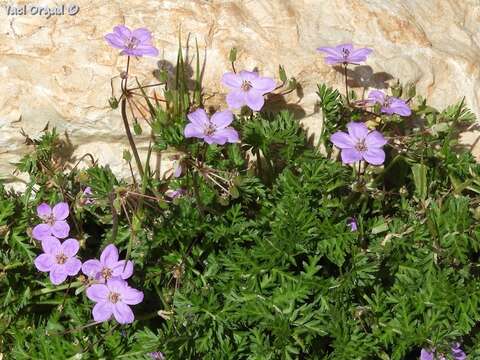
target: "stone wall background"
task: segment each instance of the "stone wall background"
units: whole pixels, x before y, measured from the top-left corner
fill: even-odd
[[[37,138],[47,123],[68,134],[78,156],[90,152],[120,175],[128,176],[128,168],[121,157],[122,150],[128,147],[119,111],[110,109],[107,101],[110,95],[110,79],[122,70],[126,59],[108,46],[102,37],[118,24],[124,24],[132,28],[147,27],[152,30],[161,57],[133,61],[133,72],[146,82],[156,82],[151,73],[157,68],[159,60],[175,62],[179,29],[184,34],[183,41],[190,32],[192,41],[196,36],[202,54],[206,55],[204,83],[212,105],[224,107],[224,90],[219,81],[222,74],[229,69],[228,52],[234,45],[238,50],[238,68],[250,69],[257,67],[264,75],[277,76],[278,64],[284,65],[289,76],[295,76],[303,88],[303,95],[292,94],[286,100],[313,132],[321,127],[321,114],[315,111],[316,83],[323,82],[342,87],[342,75],[323,63],[322,56],[315,51],[316,47],[352,41],[355,45],[372,47],[374,51],[364,67],[357,70],[354,76],[365,84],[374,87],[385,87],[387,81],[415,82],[419,94],[426,95],[432,105],[441,108],[466,96],[467,105],[479,116],[480,109],[480,0],[192,0],[71,0],[81,8],[77,15],[52,16],[49,20],[41,16],[8,16],[6,6],[13,2],[0,0],[0,177],[6,177],[13,181],[11,164],[19,159],[28,149],[20,132],[22,128],[30,137]],[[474,144],[476,134],[466,134],[463,141]],[[16,1],[17,6],[24,4],[39,4],[33,1]],[[480,147],[474,146],[474,154],[480,153]],[[53,1],[40,4],[54,6]]]

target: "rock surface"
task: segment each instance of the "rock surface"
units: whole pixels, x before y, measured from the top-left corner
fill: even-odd
[[[315,47],[348,42],[375,49],[366,64],[353,73],[355,80],[367,86],[384,88],[389,81],[415,82],[421,95],[426,95],[433,106],[441,108],[466,96],[467,105],[479,116],[480,109],[480,0],[390,0],[152,0],[72,0],[81,10],[73,16],[8,15],[7,8],[12,2],[0,0],[0,177],[12,179],[13,162],[17,161],[28,149],[20,132],[21,128],[32,138],[38,137],[46,124],[68,133],[78,156],[90,151],[102,163],[108,163],[117,174],[128,176],[128,168],[120,154],[128,146],[119,112],[109,108],[110,80],[122,70],[126,59],[108,46],[102,38],[116,25],[123,23],[130,27],[148,27],[153,31],[156,45],[160,51],[159,59],[145,58],[133,61],[133,71],[143,82],[155,82],[151,72],[158,67],[158,60],[175,61],[180,28],[184,39],[190,33],[190,45],[196,36],[202,54],[206,56],[204,83],[212,105],[224,107],[225,90],[218,80],[229,69],[228,54],[231,47],[237,47],[239,60],[236,68],[250,69],[257,67],[263,75],[277,76],[278,64],[284,65],[289,76],[294,76],[303,87],[303,94],[291,94],[286,101],[313,132],[321,127],[321,116],[315,109],[317,83],[322,82],[342,87],[342,75],[324,63],[322,56],[315,52]],[[18,9],[24,4],[35,5],[35,1],[19,2],[15,5]],[[473,142],[476,136],[469,134],[466,141]],[[54,8],[54,1],[41,3]],[[480,147],[473,152],[480,153]]]

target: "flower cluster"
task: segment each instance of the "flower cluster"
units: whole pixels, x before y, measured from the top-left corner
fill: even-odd
[[[53,284],[58,285],[65,281],[68,276],[75,276],[79,271],[81,267],[81,261],[76,256],[79,249],[79,244],[77,240],[72,238],[66,239],[63,243],[59,240],[69,236],[70,228],[66,220],[69,215],[69,208],[68,204],[64,202],[60,202],[52,208],[46,203],[40,204],[37,208],[37,215],[44,222],[35,226],[32,232],[32,236],[37,240],[41,241],[41,245],[44,252],[35,258],[34,263],[37,269],[42,272],[49,272],[50,279]]]
[[[112,243],[103,250],[99,260],[95,259],[88,260],[83,263],[76,257],[80,247],[79,242],[75,239],[69,238],[62,242],[57,238],[66,238],[69,234],[70,228],[66,220],[69,214],[69,208],[67,203],[61,201],[52,208],[48,204],[43,203],[37,207],[37,214],[44,222],[34,227],[32,234],[34,238],[40,241],[44,252],[35,258],[34,263],[37,269],[42,272],[49,272],[50,280],[54,285],[58,285],[65,281],[68,276],[76,276],[81,269],[84,274],[89,277],[89,286],[86,291],[87,297],[96,303],[92,312],[95,321],[100,322],[109,320],[113,316],[121,324],[134,322],[134,314],[128,305],[134,305],[143,301],[143,292],[130,287],[125,280],[133,275],[133,262],[119,259],[118,249]]]

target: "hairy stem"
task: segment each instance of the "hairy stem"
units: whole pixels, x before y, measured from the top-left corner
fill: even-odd
[[[121,113],[126,133],[136,164],[141,178],[143,178],[144,173],[143,170],[142,164],[131,132],[128,121],[126,111],[126,98],[123,98],[121,102]]]
[[[349,97],[348,86],[347,70],[348,64],[344,64],[344,71],[345,85],[345,89],[347,104],[350,105]]]

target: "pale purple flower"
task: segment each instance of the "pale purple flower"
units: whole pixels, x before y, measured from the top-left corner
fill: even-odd
[[[382,148],[387,142],[381,133],[377,131],[369,131],[367,127],[364,123],[359,123],[351,122],[347,124],[348,133],[340,131],[333,134],[330,139],[334,145],[341,149],[341,156],[343,164],[350,164],[360,160],[364,160],[373,165],[382,165],[385,159],[385,153]]]
[[[351,229],[352,232],[354,232],[358,230],[358,226],[355,218],[353,217],[352,217],[347,220],[347,224]]]
[[[65,281],[67,277],[76,275],[79,271],[82,265],[80,260],[75,257],[79,249],[79,244],[77,240],[71,238],[66,240],[62,243],[55,237],[50,236],[42,239],[42,248],[44,253],[35,258],[34,263],[37,269],[42,272],[50,272],[50,279],[53,284],[57,285]]]
[[[170,189],[165,192],[165,196],[169,197],[170,199],[174,199],[180,197],[184,195],[186,191],[185,190],[180,188],[181,189],[174,190]]]
[[[90,187],[86,187],[82,193],[82,197],[81,202],[82,205],[90,205],[95,203],[95,201],[93,199],[93,195],[92,191]]]
[[[121,324],[126,324],[134,322],[134,315],[129,305],[134,305],[143,301],[144,293],[129,286],[128,286],[127,282],[119,278],[112,278],[107,281],[106,284],[94,284],[87,288],[86,293],[87,297],[96,303],[92,311],[94,320],[98,322],[103,322],[109,320],[113,314],[117,322]]]
[[[331,47],[323,47],[317,48],[317,51],[326,53],[325,62],[330,65],[341,64],[358,64],[362,62],[366,61],[367,57],[373,50],[369,48],[362,48],[354,49],[352,44],[342,44],[337,46]]]
[[[452,356],[454,359],[455,360],[465,360],[467,357],[465,353],[461,348],[461,347],[460,343],[457,342],[453,344],[451,348]]]
[[[224,74],[222,77],[222,83],[226,86],[230,88],[230,93],[227,95],[226,100],[230,108],[234,109],[238,109],[245,105],[255,111],[260,111],[264,104],[264,95],[274,90],[276,86],[275,82],[272,78],[259,76],[258,72],[252,72],[243,70],[238,73],[229,72]]]
[[[69,214],[69,205],[65,202],[60,202],[53,207],[53,210],[48,204],[44,203],[40,204],[37,208],[37,215],[42,219],[44,223],[35,226],[32,231],[32,236],[36,239],[41,241],[41,240],[52,235],[58,238],[66,238],[69,234],[70,228],[68,224],[65,220]]]
[[[88,260],[82,264],[82,272],[86,275],[99,281],[104,282],[114,277],[118,277],[124,279],[128,279],[133,273],[133,265],[132,261],[119,260],[119,255],[117,247],[110,243],[102,252],[100,256],[100,260],[94,259]]]
[[[163,353],[159,352],[151,352],[147,354],[154,360],[163,360],[165,359],[165,355],[164,357]]]
[[[210,119],[204,109],[198,109],[193,112],[188,114],[187,116],[190,122],[186,126],[184,132],[185,137],[189,138],[193,137],[202,139],[209,144],[214,144],[223,145],[226,143],[235,143],[239,141],[239,137],[237,132],[234,128],[229,126],[233,120],[233,115],[231,111],[226,111],[216,112]]]
[[[180,177],[182,174],[182,166],[180,161],[176,161],[174,162],[173,171],[173,176],[176,178]]]
[[[381,105],[381,112],[391,115],[395,113],[402,116],[411,116],[411,110],[406,102],[402,99],[386,95],[386,94],[381,91],[377,90],[373,90],[369,93],[367,101],[371,104],[375,104],[377,103]]]
[[[420,360],[435,360],[434,355],[435,357],[435,351],[433,350],[429,350],[422,348],[420,356]]]
[[[420,358],[420,360],[446,360],[445,356],[442,354],[436,354],[436,352],[435,348],[430,349],[428,350],[424,348],[422,348]],[[457,342],[458,343],[454,343],[451,347],[451,354],[453,359],[456,360],[466,360],[467,357],[465,353],[461,348],[461,345]]]
[[[120,54],[122,55],[135,56],[140,57],[145,55],[154,56],[158,56],[158,50],[153,45],[151,32],[145,28],[139,28],[132,31],[127,27],[123,25],[114,26],[113,32],[105,35],[105,39],[111,46],[122,50]]]

